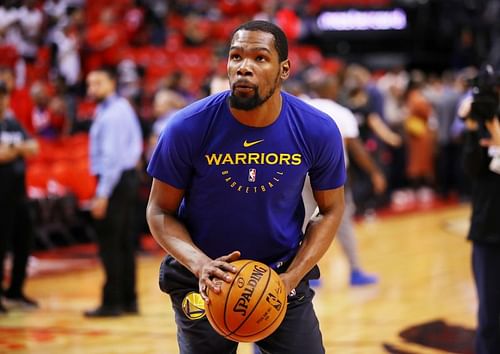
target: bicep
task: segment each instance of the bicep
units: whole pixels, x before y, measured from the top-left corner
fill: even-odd
[[[176,188],[155,178],[154,177],[151,189],[148,205],[150,207],[172,215],[176,214],[182,200],[184,196],[184,190]]]
[[[325,215],[332,212],[336,210],[343,210],[344,202],[344,188],[343,186],[334,189],[322,190],[313,190],[314,197],[319,208],[321,214]]]

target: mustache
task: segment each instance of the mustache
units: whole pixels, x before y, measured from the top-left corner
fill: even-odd
[[[238,80],[232,84],[232,85],[233,90],[234,88],[243,86],[244,87],[249,87],[255,89],[257,88],[257,85],[254,84],[249,81],[244,79],[239,79],[241,80]]]

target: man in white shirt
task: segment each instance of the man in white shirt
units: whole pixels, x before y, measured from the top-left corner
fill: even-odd
[[[345,161],[348,167],[347,149],[361,168],[369,174],[376,194],[382,194],[386,188],[386,182],[385,178],[359,139],[359,131],[356,119],[350,110],[338,104],[334,100],[337,90],[337,78],[325,74],[316,78],[314,83],[311,83],[311,88],[319,98],[311,98],[303,95],[299,96],[307,103],[329,115],[336,123],[344,140]],[[355,210],[351,189],[348,182],[345,189],[345,211],[337,233],[338,238],[349,262],[350,268],[350,286],[361,286],[376,283],[378,277],[366,273],[361,269],[353,224],[353,217]],[[316,206],[309,181],[306,180],[302,194],[306,211],[305,216],[304,229],[311,218],[316,215]]]

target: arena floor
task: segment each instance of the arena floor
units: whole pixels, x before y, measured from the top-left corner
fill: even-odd
[[[468,223],[469,207],[456,205],[384,216],[358,222],[356,227],[362,262],[367,271],[379,274],[380,282],[376,285],[360,288],[348,287],[348,269],[345,258],[337,244],[333,246],[321,262],[322,280],[315,299],[315,305],[320,321],[327,353],[355,354],[398,353],[403,354],[472,353],[472,338],[477,304],[470,269],[471,246],[465,239]],[[97,260],[95,247],[89,245],[35,254],[30,267],[30,278],[27,285],[27,294],[39,300],[41,308],[35,311],[11,310],[8,315],[0,317],[0,353],[25,354],[160,354],[178,353],[173,315],[168,298],[159,291],[157,284],[157,272],[162,253],[151,241],[146,243],[150,249],[149,255],[139,256],[139,286],[141,315],[109,319],[85,319],[81,312],[97,305],[103,276]],[[240,345],[239,354],[252,354],[251,345]]]

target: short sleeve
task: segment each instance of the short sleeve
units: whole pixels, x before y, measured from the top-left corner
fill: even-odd
[[[355,117],[351,111],[347,109],[343,109],[342,111],[339,111],[338,116],[334,116],[334,119],[340,131],[342,136],[346,139],[359,137],[359,129],[357,121]]]
[[[170,121],[166,126],[159,138],[158,143],[154,150],[150,161],[148,165],[147,172],[153,177],[178,189],[186,189],[190,182],[192,177],[193,169],[191,154],[192,149],[187,134],[181,125],[179,121]]]
[[[380,91],[376,86],[370,86],[369,89],[369,103],[368,101],[369,109],[370,113],[373,112],[377,113],[381,118],[385,120],[384,113],[384,100],[383,96]]]
[[[329,118],[328,123],[321,131],[321,135],[315,139],[312,139],[313,148],[312,150],[315,155],[313,158],[313,164],[309,171],[311,182],[312,190],[320,190],[335,189],[341,187],[346,182],[346,174],[343,150],[343,142],[339,131],[335,123]]]
[[[23,141],[29,140],[32,139],[31,135],[28,133],[16,118],[10,118],[14,128],[14,130],[20,133],[22,137]]]

